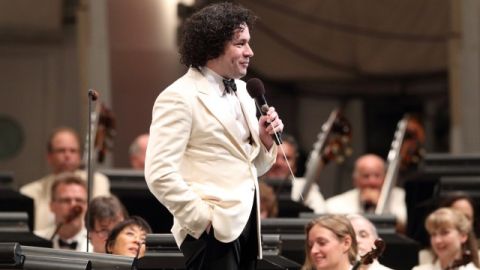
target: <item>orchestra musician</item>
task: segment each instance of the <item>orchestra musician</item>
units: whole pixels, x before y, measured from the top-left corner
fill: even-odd
[[[429,263],[416,266],[413,270],[451,270],[456,269],[460,270],[475,269],[479,269],[478,250],[474,232],[472,230],[472,224],[468,218],[462,213],[456,209],[443,207],[438,209],[429,215],[425,222],[425,226],[430,236],[430,243],[435,256],[433,260]]]
[[[297,168],[297,160],[299,155],[298,150],[298,145],[294,137],[285,133],[281,135],[283,142],[282,146],[286,156],[279,149],[275,162],[270,169],[262,178],[262,179],[278,181],[289,181],[291,184],[291,199],[301,203],[312,209],[316,213],[322,214],[325,213],[325,201],[323,195],[321,194],[320,187],[314,182],[306,197],[302,201],[301,194],[307,179],[298,177],[294,179],[291,174],[295,175]],[[288,162],[292,171],[291,173],[287,163]]]
[[[53,244],[53,248],[60,249],[67,249],[87,252],[87,232],[84,223],[84,217],[87,207],[87,189],[85,181],[75,174],[69,173],[62,173],[56,177],[51,189],[51,193],[50,209],[54,216],[55,220],[55,224],[41,230],[37,230],[33,233],[45,239],[51,239]]]
[[[377,204],[385,177],[385,173],[386,169],[384,160],[379,156],[372,154],[367,154],[360,157],[356,160],[352,177],[355,188],[330,198],[326,202],[327,212],[341,214],[352,214],[373,213]],[[407,215],[405,200],[405,194],[404,190],[398,187],[394,187],[392,191],[391,198],[387,205],[387,212],[394,215],[397,219],[398,228],[401,230],[405,227]]]
[[[350,214],[346,216],[350,221],[355,231],[358,245],[358,254],[360,257],[363,256],[372,250],[372,248],[375,248],[375,242],[378,238],[378,234],[376,229],[373,223],[363,216],[358,214]],[[390,270],[392,269],[380,264],[376,259],[370,264],[362,265],[357,269],[362,270]]]
[[[151,227],[149,225],[144,219],[138,216],[132,216],[124,220],[114,226],[105,242],[105,249],[107,254],[112,254],[125,256],[139,258],[143,257],[145,254],[145,245],[146,235],[152,233]]]
[[[51,169],[51,173],[20,188],[20,192],[34,200],[34,211],[35,215],[34,226],[34,230],[40,230],[54,226],[54,218],[49,208],[51,195],[51,187],[57,175],[66,172],[74,173],[85,181],[87,177],[85,170],[80,170],[81,160],[80,141],[78,135],[73,129],[66,127],[61,127],[54,130],[50,136],[47,143],[47,160]],[[93,182],[92,196],[106,195],[110,195],[110,186],[108,178],[104,175],[96,172],[93,176]]]
[[[307,224],[305,231],[306,235],[305,248],[305,261],[302,270],[350,270],[356,261],[357,253],[357,242],[354,230],[349,220],[344,215],[332,215],[328,214],[313,220]]]
[[[93,247],[92,252],[101,253],[105,253],[105,243],[107,238],[114,226],[128,217],[127,211],[121,202],[115,196],[111,195],[112,196],[100,196],[96,197],[90,201],[87,212],[85,216],[85,222],[86,226],[89,231],[89,238]]]
[[[132,143],[129,148],[129,155],[130,165],[132,169],[139,170],[144,170],[145,162],[145,157],[147,145],[148,143],[149,135],[147,132],[136,137],[134,141]]]

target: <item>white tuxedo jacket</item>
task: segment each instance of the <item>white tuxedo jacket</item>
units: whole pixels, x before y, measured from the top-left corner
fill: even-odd
[[[221,97],[218,92],[213,92],[206,78],[197,69],[190,69],[186,74],[171,85],[160,94],[154,104],[145,164],[145,177],[150,190],[156,197],[174,216],[172,232],[179,247],[188,233],[198,239],[205,230],[208,224],[212,222],[216,239],[223,242],[231,242],[240,235],[251,213],[254,197],[256,197],[257,229],[260,246],[260,232],[259,199],[257,177],[265,173],[275,161],[277,148],[275,144],[268,152],[259,139],[258,122],[254,100],[247,93],[244,81],[236,80],[238,97],[251,134],[252,153],[246,153],[235,135],[238,128],[233,117],[219,109],[218,103]]]
[[[364,214],[360,201],[360,189],[354,188],[338,195],[332,197],[326,200],[326,209],[327,213],[342,214],[348,214],[353,213]],[[405,192],[402,188],[394,187],[391,194],[390,201],[387,205],[387,213],[393,214],[397,218],[397,222],[404,224],[406,224],[407,220],[407,212],[405,200]]]

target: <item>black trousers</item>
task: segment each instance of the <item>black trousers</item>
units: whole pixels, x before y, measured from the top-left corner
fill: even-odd
[[[256,214],[256,206],[255,201],[248,221],[240,236],[232,242],[224,243],[217,240],[214,236],[214,228],[212,227],[209,233],[204,232],[198,240],[188,235],[181,245],[180,248],[186,260],[186,268],[189,270],[216,270],[220,269],[231,270],[251,270],[256,269],[258,248],[257,239]]]

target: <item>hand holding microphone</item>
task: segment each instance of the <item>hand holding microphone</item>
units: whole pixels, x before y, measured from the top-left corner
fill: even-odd
[[[276,144],[279,145],[282,143],[281,138],[281,133],[284,126],[282,121],[273,107],[269,107],[264,96],[265,92],[264,86],[262,82],[257,78],[253,78],[247,81],[247,90],[251,97],[255,99],[258,108],[262,115],[259,120],[260,130],[260,137],[265,146],[271,145],[266,140],[267,135],[271,135]]]

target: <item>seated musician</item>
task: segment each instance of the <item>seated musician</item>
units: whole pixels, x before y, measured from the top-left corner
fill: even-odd
[[[143,133],[136,137],[132,143],[129,148],[129,153],[130,165],[132,169],[137,170],[142,170],[143,172],[145,165],[145,159],[147,144],[148,144],[149,134],[147,133]]]
[[[292,200],[303,203],[306,206],[310,208],[316,213],[325,213],[325,201],[321,193],[318,185],[314,183],[308,194],[302,202],[301,195],[305,182],[305,178],[297,178],[293,180],[286,161],[290,164],[293,174],[295,174],[297,169],[298,146],[293,136],[285,134],[282,134],[282,138],[283,142],[282,146],[285,152],[286,160],[281,149],[278,150],[276,160],[270,169],[261,179],[284,181],[290,181],[292,187],[291,192],[291,196]]]
[[[80,177],[70,173],[65,173],[57,176],[52,186],[50,194],[51,194],[50,209],[54,216],[55,224],[41,230],[35,230],[35,234],[46,239],[51,239],[53,243],[53,248],[60,249],[68,249],[86,252],[87,246],[87,232],[83,222],[87,206],[87,190],[85,180],[82,180]]]
[[[355,231],[358,245],[358,255],[362,256],[366,254],[371,251],[375,247],[374,243],[377,238],[378,240],[378,234],[376,229],[373,223],[366,218],[358,214],[351,214],[347,216],[350,221]],[[358,269],[367,270],[387,270],[392,269],[382,265],[375,259],[372,264],[363,265]]]
[[[311,221],[306,227],[305,256],[305,262],[301,270],[350,270],[355,263],[357,255],[357,243],[354,229],[348,219],[342,215],[325,215]]]
[[[52,172],[42,178],[25,185],[20,188],[20,192],[34,200],[34,210],[35,214],[34,227],[35,230],[41,230],[54,225],[54,219],[49,207],[51,195],[50,191],[55,178],[58,174],[66,172],[74,173],[79,176],[84,180],[87,180],[86,171],[80,170],[81,162],[81,156],[80,143],[78,135],[73,129],[66,127],[61,127],[54,130],[49,137],[47,144],[47,160]],[[110,195],[110,187],[109,180],[102,174],[96,172],[93,176],[93,185],[92,196],[106,195]]]
[[[147,222],[142,218],[138,216],[132,216],[126,219],[115,226],[110,233],[106,242],[105,247],[106,253],[131,257],[140,258],[144,256],[145,252],[145,243],[146,235],[152,232],[151,228]]]
[[[430,241],[435,257],[430,263],[416,266],[412,270],[435,270],[456,269],[460,270],[479,269],[479,259],[477,249],[477,245],[474,232],[472,230],[472,224],[464,214],[457,210],[452,208],[439,208],[428,216],[425,222],[425,226],[430,236]]]
[[[267,218],[273,218],[278,216],[278,203],[277,198],[274,191],[273,190],[270,186],[263,182],[259,182],[260,204],[260,216],[262,219]]]
[[[372,154],[367,154],[360,157],[356,160],[353,175],[353,183],[355,188],[330,198],[326,202],[326,208],[328,213],[345,214],[352,214],[373,213],[377,205],[385,178],[386,169],[384,160],[379,156]],[[407,213],[405,199],[405,194],[404,190],[398,187],[394,187],[386,206],[386,212],[394,215],[397,219],[397,227],[401,232],[405,228]]]
[[[105,245],[107,238],[114,226],[129,216],[125,208],[118,198],[112,195],[113,196],[99,196],[90,201],[87,213],[85,216],[85,223],[89,232],[89,238],[93,247],[93,252],[101,253],[105,253]]]
[[[473,199],[469,195],[465,193],[460,191],[455,191],[457,192],[452,192],[447,195],[440,203],[440,207],[450,207],[457,210],[465,215],[470,222],[473,228],[475,219],[474,204]],[[424,264],[433,262],[435,256],[433,251],[431,247],[420,250],[419,255],[419,264]],[[478,238],[477,243],[478,245]]]

